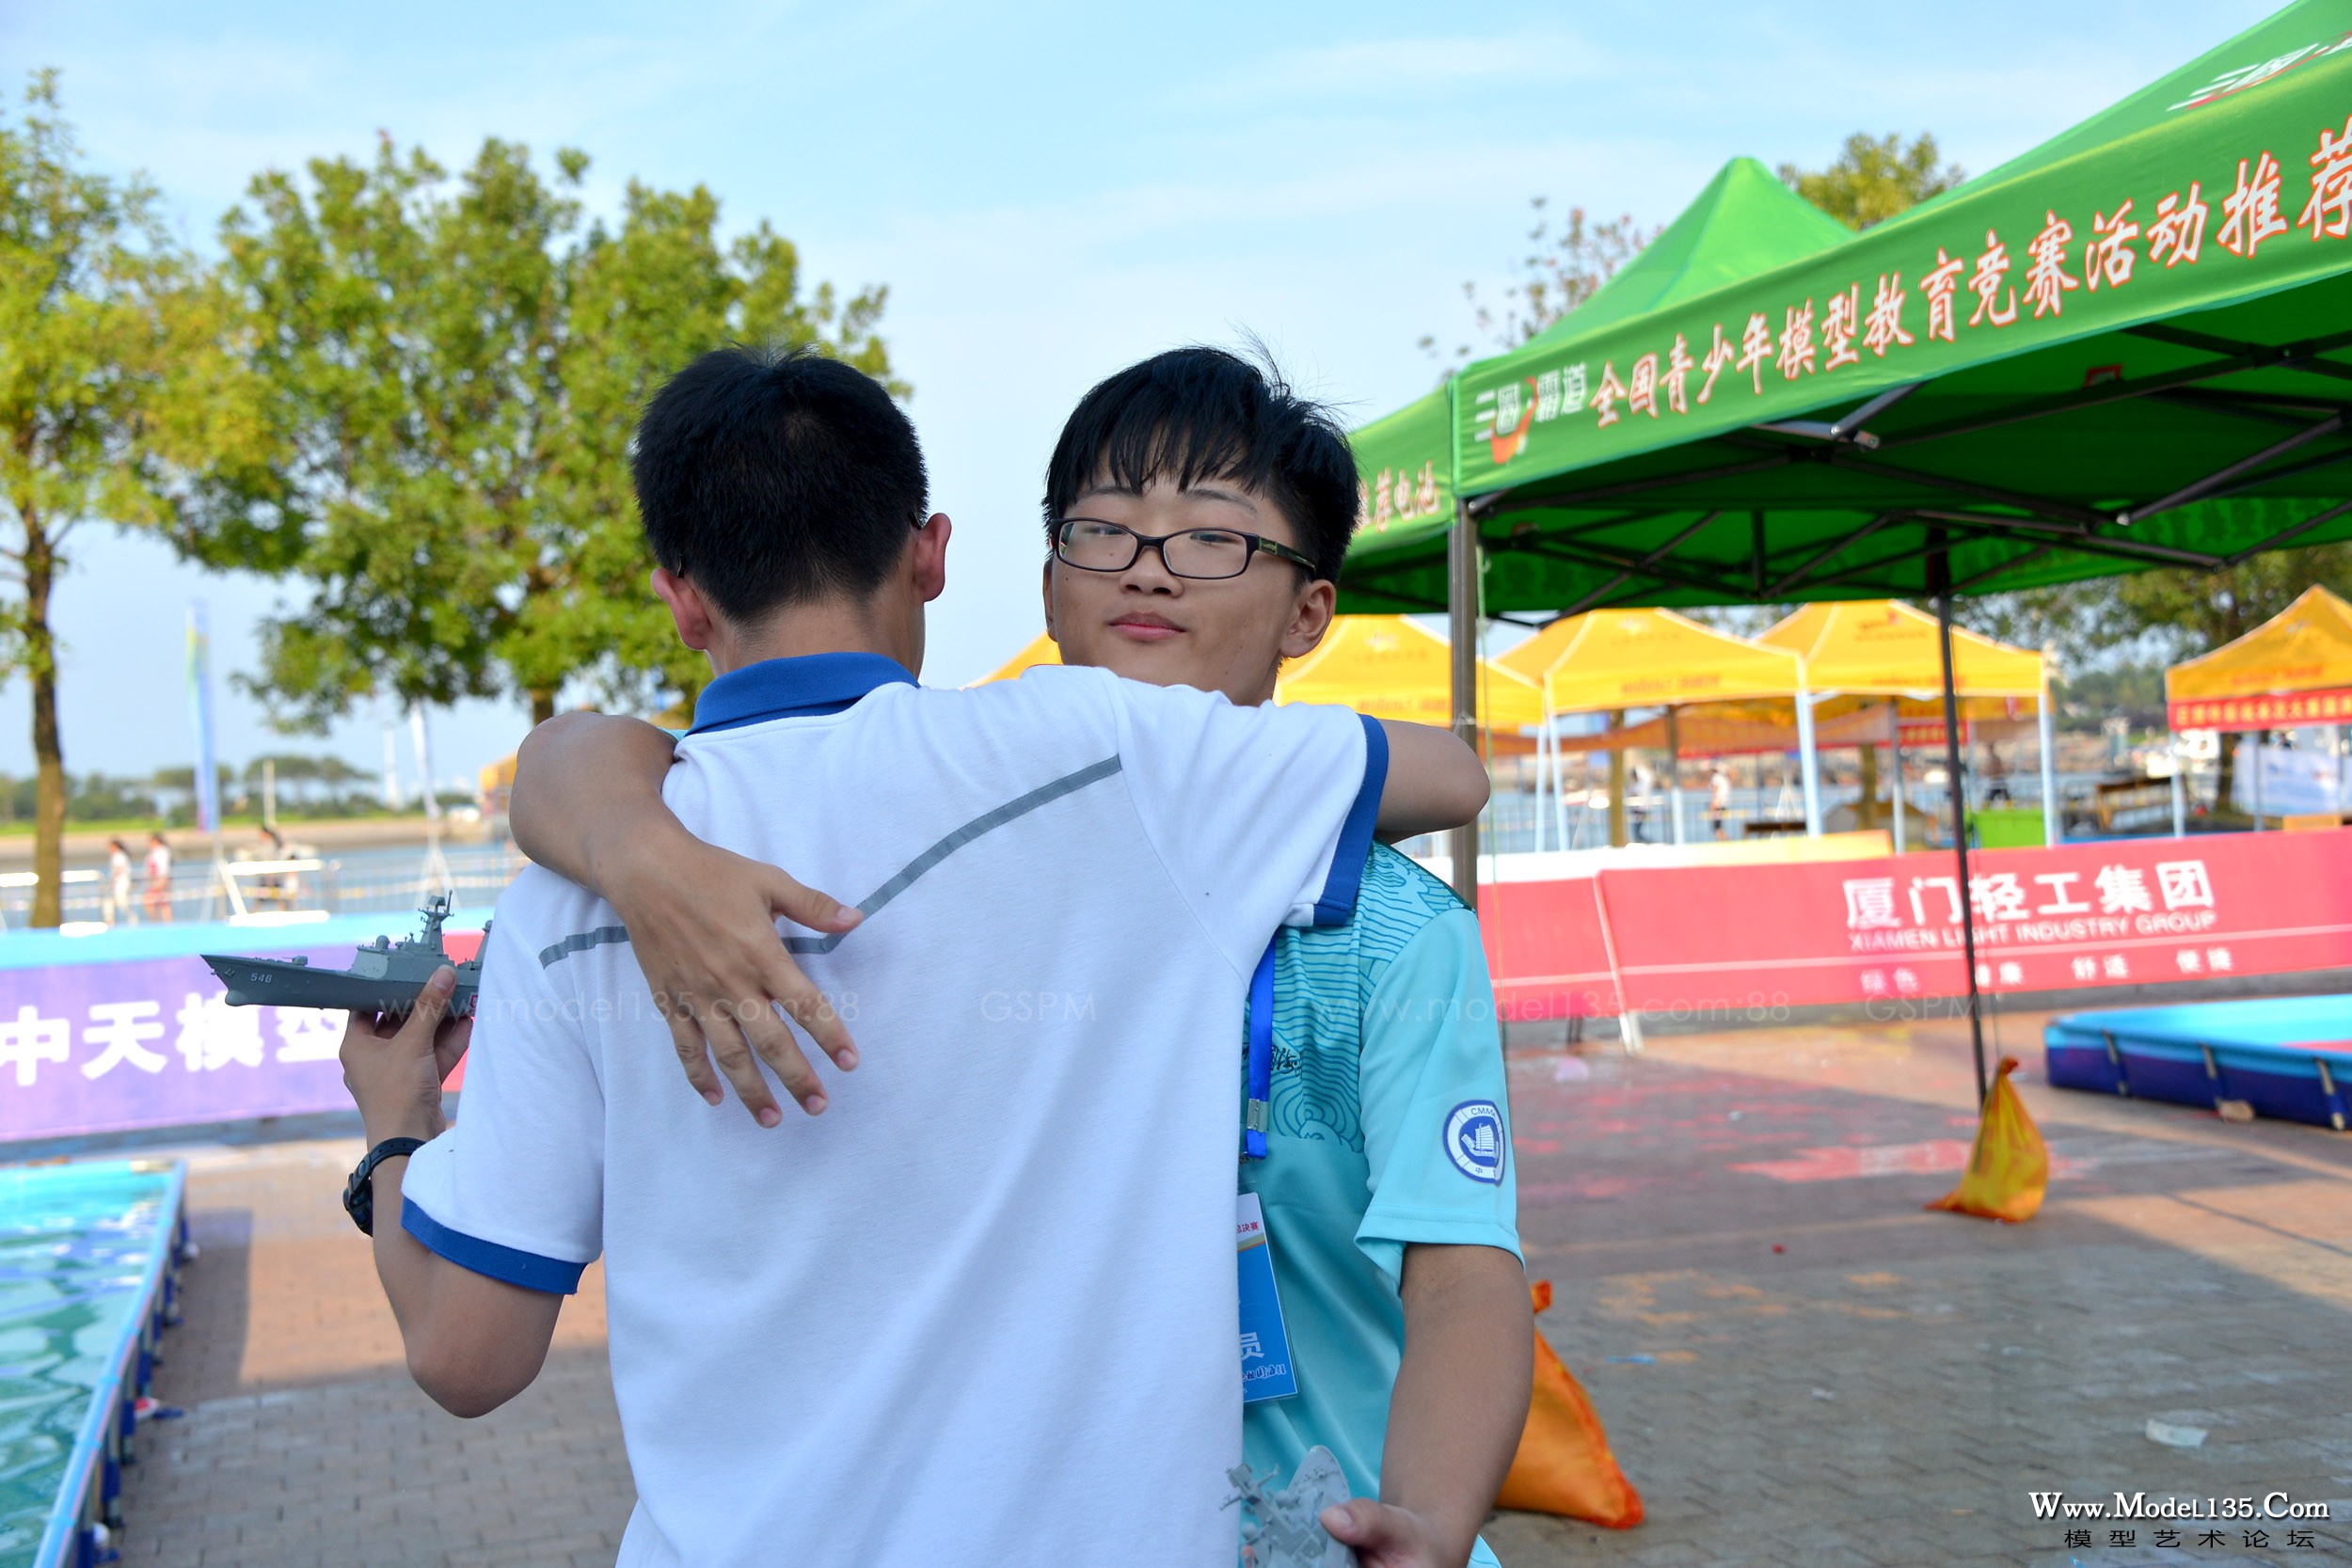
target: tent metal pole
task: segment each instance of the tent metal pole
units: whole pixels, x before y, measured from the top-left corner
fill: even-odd
[[[1982,1106],[1988,1088],[1974,931],[1974,911],[1968,855],[1966,808],[1961,760],[1961,716],[1954,677],[1949,560],[1940,529],[1933,533],[1928,563],[1937,609],[1946,727],[1947,764],[1950,788],[1950,813],[1956,860],[1966,986],[1966,1002],[1979,1104]]]
[[[1465,500],[1457,496],[1449,547],[1448,596],[1453,731],[1467,745],[1477,748],[1477,634],[1479,551],[1475,531]],[[1480,826],[1475,818],[1449,833],[1453,888],[1468,907],[1476,911]]]
[[[1549,719],[1547,715],[1536,725],[1533,811],[1534,819],[1534,850],[1540,854],[1546,849],[1545,796],[1545,774],[1549,754]]]
[[[2252,732],[2253,747],[2253,773],[2252,785],[2254,832],[2263,832],[2265,819],[2264,758],[2266,731],[2257,730]]]
[[[1673,821],[1672,842],[1677,846],[1685,845],[1684,797],[1681,777],[1678,729],[1678,708],[1669,705],[1665,714],[1671,784],[1669,797]]]
[[[1563,848],[1571,848],[1569,842],[1569,765],[1560,752],[1560,715],[1552,711],[1552,676],[1547,672],[1543,681],[1543,724],[1552,732],[1552,834]]]
[[[2048,657],[2045,650],[2045,672],[2039,699],[2039,722],[2040,766],[2045,846],[2056,847],[2062,840],[2062,818],[2057,790],[2057,772],[2055,765],[2055,727],[2051,686],[2046,673]]]
[[[1822,815],[1811,691],[1801,691],[1797,694],[1796,712],[1805,831],[1808,837],[1819,837],[1822,831]]]
[[[1906,852],[1906,832],[1903,768],[1899,698],[1889,698],[1887,706],[1890,764],[1890,799],[1893,810],[1893,845],[1897,855]]]
[[[2178,733],[2171,735],[2172,768],[2169,781],[2169,792],[2172,824],[2172,837],[2181,838],[2186,834],[2185,758]]]

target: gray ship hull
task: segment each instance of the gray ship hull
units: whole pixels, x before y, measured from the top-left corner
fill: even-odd
[[[425,978],[405,979],[388,976],[371,977],[286,960],[202,954],[203,960],[227,989],[226,1002],[231,1006],[274,1006],[398,1014],[412,1011]],[[478,980],[478,963],[457,965],[458,979],[452,1004],[452,1014],[464,1017],[473,1010]]]

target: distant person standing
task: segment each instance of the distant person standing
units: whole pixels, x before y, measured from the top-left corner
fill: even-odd
[[[1725,768],[1720,761],[1715,764],[1710,774],[1708,816],[1714,837],[1720,840],[1726,837],[1726,826],[1731,796],[1731,780]]]
[[[292,907],[290,879],[280,871],[263,874],[259,879],[257,889],[257,901],[283,909]],[[286,842],[275,825],[262,826],[263,844],[261,848],[262,859],[267,862],[284,862],[288,857]]]
[[[108,879],[104,913],[105,924],[136,923],[132,895],[132,858],[125,841],[118,837],[110,840],[107,872]]]
[[[172,852],[163,833],[151,832],[145,862],[146,886],[143,895],[143,903],[148,918],[166,923],[172,922],[171,886],[173,860]]]

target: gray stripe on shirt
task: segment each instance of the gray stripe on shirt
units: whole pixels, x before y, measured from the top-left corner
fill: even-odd
[[[872,917],[922,877],[963,846],[1051,802],[1122,771],[1121,758],[1115,754],[1051,782],[975,818],[947,834],[920,854],[856,907],[865,917]],[[833,933],[822,936],[785,938],[787,952],[826,954],[839,943],[846,933]]]
[[[869,919],[961,847],[1057,800],[1122,771],[1121,757],[1114,754],[1041,786],[976,817],[948,833],[915,857],[856,907]],[[627,942],[629,939],[626,927],[615,926],[566,936],[539,953],[544,969],[571,955],[606,943]],[[799,936],[783,939],[787,952],[822,954],[834,950],[848,933],[833,933],[821,936]]]
[[[568,935],[540,951],[539,960],[544,968],[549,967],[573,953],[583,951],[607,943],[626,943],[630,940],[628,930],[623,926],[608,926],[586,932]]]

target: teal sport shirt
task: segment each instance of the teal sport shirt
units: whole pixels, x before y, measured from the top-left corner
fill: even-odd
[[[1266,1159],[1241,1162],[1240,1188],[1260,1197],[1299,1392],[1244,1407],[1245,1461],[1285,1486],[1308,1448],[1320,1444],[1334,1453],[1356,1496],[1377,1497],[1388,1407],[1405,1337],[1398,1282],[1407,1243],[1489,1245],[1519,1255],[1503,1053],[1477,921],[1444,883],[1387,846],[1375,845],[1367,860],[1354,920],[1336,928],[1285,928],[1277,939],[1270,1118]],[[1471,1562],[1493,1562],[1482,1542]]]

